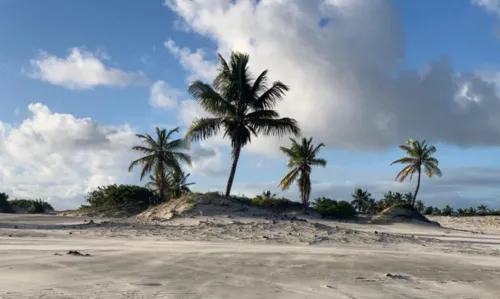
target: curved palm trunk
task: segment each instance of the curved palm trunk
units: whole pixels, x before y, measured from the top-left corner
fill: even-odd
[[[227,197],[230,196],[231,191],[234,179],[237,166],[240,155],[241,150],[241,146],[237,144],[233,150],[233,161],[230,173],[227,184],[225,196]]]
[[[415,206],[416,198],[420,187],[421,177],[421,172],[419,169],[418,173],[417,184],[413,199],[411,205],[413,207]]]

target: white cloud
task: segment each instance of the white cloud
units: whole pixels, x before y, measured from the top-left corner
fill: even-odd
[[[200,174],[206,176],[214,177],[221,176],[227,176],[229,172],[229,163],[227,163],[227,156],[221,152],[220,147],[216,147],[205,144],[201,144],[201,146],[192,149],[191,154],[193,158],[192,165],[189,169],[193,174]]]
[[[499,15],[500,17],[500,0],[471,0],[472,4],[476,5],[483,8],[484,9],[489,12],[491,12]]]
[[[17,125],[0,122],[0,180],[1,192],[5,192],[15,197],[24,198],[47,198],[57,209],[74,208],[83,203],[85,194],[99,185],[131,183],[139,183],[139,176],[137,172],[129,173],[127,169],[130,162],[138,156],[131,150],[131,146],[139,143],[134,129],[128,125],[110,126],[101,124],[89,118],[78,118],[70,114],[55,113],[42,103],[29,104],[29,116]],[[226,170],[220,150],[203,144],[193,149],[193,167],[188,170],[193,173],[215,176]]]
[[[160,80],[155,82],[150,89],[150,96],[149,100],[150,104],[154,107],[167,109],[177,107],[178,98],[183,94],[178,90],[169,86],[165,82]]]
[[[197,49],[196,52],[192,52],[187,48],[179,48],[173,40],[170,39],[164,43],[165,47],[174,55],[179,58],[181,64],[186,70],[190,71],[190,76],[186,79],[189,81],[200,80],[211,81],[217,72],[217,67],[211,62],[205,60],[206,53],[201,49]]]
[[[75,47],[70,50],[69,54],[65,57],[60,57],[41,51],[35,59],[30,60],[31,69],[29,75],[33,78],[70,89],[75,90],[82,90],[91,89],[101,86],[111,86],[124,87],[137,82],[139,83],[147,81],[145,74],[138,72],[127,72],[119,69],[106,66],[103,61],[109,59],[108,55],[101,51],[93,53],[82,48]]]
[[[397,13],[388,1],[380,0],[328,0],[306,1],[296,0],[284,1],[262,0],[258,2],[221,0],[209,3],[202,0],[167,0],[166,4],[189,24],[194,32],[213,40],[222,54],[226,56],[233,50],[250,53],[250,67],[254,74],[268,68],[272,80],[278,79],[291,86],[291,90],[277,109],[282,115],[296,118],[302,127],[304,134],[335,148],[366,150],[380,149],[400,143],[410,137],[465,146],[500,144],[500,101],[494,84],[487,82],[474,73],[456,73],[450,60],[444,57],[428,62],[423,70],[403,70],[401,64],[404,58],[404,37]],[[204,60],[206,55],[195,55],[187,49],[179,49],[172,40],[165,44],[180,60],[182,66],[193,74],[190,78],[198,77],[210,82],[213,77],[214,62]],[[275,153],[279,142],[272,138],[253,139],[247,150],[262,153]],[[324,26],[319,26],[320,20],[331,20]]]
[[[29,105],[30,116],[15,126],[0,122],[0,183],[2,191],[18,197],[47,198],[58,208],[74,207],[84,202],[84,194],[91,189],[103,184],[129,182],[135,180],[127,171],[128,163],[134,156],[129,149],[136,139],[134,130],[129,125],[116,126],[104,126],[89,118],[77,118],[70,114],[53,113],[47,106],[37,103]]]

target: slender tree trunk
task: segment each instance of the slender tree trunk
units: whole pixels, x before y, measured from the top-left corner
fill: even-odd
[[[227,184],[225,196],[227,197],[230,196],[231,191],[234,179],[237,166],[240,155],[241,150],[241,146],[237,144],[233,150],[233,161],[230,173]]]
[[[417,183],[416,190],[415,190],[412,202],[412,207],[416,206],[415,205],[417,195],[420,187],[421,177],[421,172],[419,169],[418,174]]]

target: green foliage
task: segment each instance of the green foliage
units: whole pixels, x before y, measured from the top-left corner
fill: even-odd
[[[327,163],[325,159],[316,157],[320,150],[325,145],[321,143],[316,146],[312,145],[312,137],[308,139],[303,137],[298,143],[296,139],[290,138],[292,143],[290,147],[280,147],[280,149],[288,158],[288,162],[287,167],[291,169],[280,182],[280,186],[282,190],[286,190],[295,182],[297,182],[300,194],[302,204],[307,208],[309,205],[310,195],[312,186],[311,181],[312,166],[320,166],[325,167]]]
[[[9,196],[5,193],[0,193],[0,213],[13,213],[14,211],[12,207],[10,202],[8,200]]]
[[[454,215],[454,211],[452,207],[449,205],[447,205],[442,209],[441,214],[441,215],[445,216],[449,216]]]
[[[367,190],[363,190],[359,188],[355,188],[355,192],[351,195],[353,199],[351,203],[359,213],[365,213],[371,210],[372,210],[372,206],[374,202],[374,200],[372,200],[371,195]]]
[[[190,84],[188,91],[191,95],[210,116],[196,119],[189,128],[185,137],[190,141],[200,141],[214,136],[221,132],[231,141],[233,162],[226,189],[225,195],[229,197],[234,178],[241,149],[251,141],[252,136],[268,135],[283,136],[289,134],[299,135],[300,131],[297,121],[290,118],[281,118],[278,112],[273,109],[279,100],[283,99],[288,87],[279,81],[275,82],[270,86],[266,86],[268,81],[267,70],[255,78],[250,73],[248,67],[249,55],[240,53],[232,53],[229,62],[219,55],[220,66],[218,75],[214,79],[212,85],[200,81],[196,81]]]
[[[149,189],[144,187],[132,185],[120,185],[112,184],[114,185],[101,186],[87,194],[86,199],[91,208],[116,208],[114,207],[123,208],[129,207],[142,208],[146,208],[151,205],[155,205],[161,203],[160,198],[153,192]]]
[[[45,212],[45,208],[44,203],[41,199],[37,200],[32,201],[31,205],[28,211],[29,213],[34,214],[44,213]]]
[[[353,206],[349,202],[345,201],[337,201],[329,198],[321,197],[315,199],[313,205],[314,209],[323,217],[347,218],[353,217],[357,214]]]
[[[194,182],[188,182],[189,174],[185,174],[183,171],[179,172],[174,171],[170,171],[162,176],[162,178],[157,178],[151,174],[149,177],[150,181],[144,186],[150,189],[154,190],[161,196],[158,191],[163,183],[163,188],[164,192],[163,194],[164,200],[175,199],[187,194],[191,193],[189,186],[194,185]]]
[[[184,152],[190,147],[184,139],[172,139],[173,133],[178,133],[179,127],[169,131],[156,127],[156,140],[150,134],[135,134],[142,141],[142,145],[133,146],[132,149],[145,155],[144,156],[131,162],[128,169],[130,171],[137,166],[142,166],[140,178],[141,180],[148,174],[153,173],[153,175],[159,196],[164,201],[166,201],[165,191],[167,182],[166,174],[170,171],[174,171],[178,173],[182,173],[181,162],[191,165],[191,157]]]
[[[441,176],[442,174],[439,168],[439,161],[432,155],[437,151],[435,146],[427,144],[425,140],[422,142],[410,139],[404,144],[398,147],[405,152],[406,156],[391,163],[391,165],[398,164],[403,164],[407,165],[396,175],[396,180],[403,183],[407,178],[412,179],[413,175],[417,174],[417,183],[413,198],[412,198],[410,203],[413,207],[420,187],[421,177],[422,170],[426,173],[428,177],[433,177],[434,175]]]
[[[29,199],[18,199],[8,200],[8,196],[4,193],[0,193],[0,212],[11,213],[15,213],[16,210],[23,210],[33,214],[38,213],[43,213],[47,211],[54,210],[52,206],[47,202],[40,199],[35,200]]]

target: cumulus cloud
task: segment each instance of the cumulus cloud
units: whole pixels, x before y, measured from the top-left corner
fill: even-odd
[[[61,86],[73,90],[82,90],[91,89],[102,86],[124,87],[137,82],[142,82],[146,81],[146,76],[140,72],[127,72],[119,69],[106,66],[103,61],[109,59],[106,53],[88,51],[83,48],[74,47],[70,51],[66,57],[60,57],[41,51],[35,59],[30,60],[30,69],[29,74],[32,78],[47,82],[51,84]]]
[[[0,184],[5,192],[17,197],[42,198],[47,198],[58,208],[74,207],[84,202],[84,194],[91,189],[104,184],[129,182],[133,179],[127,171],[127,164],[133,157],[129,147],[135,140],[134,129],[127,125],[119,126],[104,126],[89,118],[77,118],[70,114],[53,113],[46,105],[35,103],[28,106],[30,115],[19,124],[15,126],[0,122],[0,159],[2,166],[0,170]]]
[[[475,5],[481,7],[487,11],[490,12],[494,13],[500,16],[500,0],[472,0],[471,2]]]
[[[177,107],[178,98],[183,94],[178,90],[171,87],[163,81],[159,80],[152,85],[150,89],[150,96],[149,100],[150,104],[154,107],[167,109]]]
[[[176,44],[173,40],[169,39],[164,44],[167,49],[174,55],[179,58],[181,64],[185,69],[189,71],[191,75],[187,79],[188,82],[196,80],[200,80],[211,81],[217,73],[217,66],[210,62],[205,60],[206,54],[202,49],[198,49],[194,52],[187,48],[182,48],[176,45]]]
[[[40,102],[28,105],[29,116],[17,125],[0,122],[0,180],[1,192],[5,192],[15,197],[24,198],[47,198],[57,209],[74,208],[83,203],[85,194],[101,185],[131,183],[139,183],[138,172],[128,173],[127,166],[138,155],[129,149],[138,142],[134,128],[128,125],[110,126],[101,124],[90,118],[78,118],[71,114],[55,113]],[[196,174],[217,175],[225,169],[220,150],[203,145],[193,148],[193,166],[190,171]]]
[[[165,4],[191,26],[191,30],[216,42],[218,52],[226,56],[233,50],[251,54],[250,69],[255,73],[269,68],[271,80],[280,80],[291,86],[291,90],[278,108],[280,114],[296,118],[301,124],[304,134],[326,143],[328,147],[361,150],[376,150],[399,144],[410,137],[464,146],[486,145],[500,145],[500,103],[495,84],[472,72],[456,72],[451,61],[445,57],[438,57],[423,64],[422,68],[413,70],[403,69],[404,50],[404,38],[398,14],[389,2],[384,0],[362,1],[328,0],[306,1],[297,0],[283,1],[264,0],[258,1],[239,1],[221,0],[209,3],[202,0],[167,0]],[[190,77],[205,78],[208,82],[213,76],[202,70],[215,68],[214,61],[205,61],[205,54],[194,57],[190,50],[177,48],[172,40],[165,44],[180,60],[182,66],[192,73]],[[260,153],[275,153],[279,142],[272,138],[254,139],[248,150]]]

